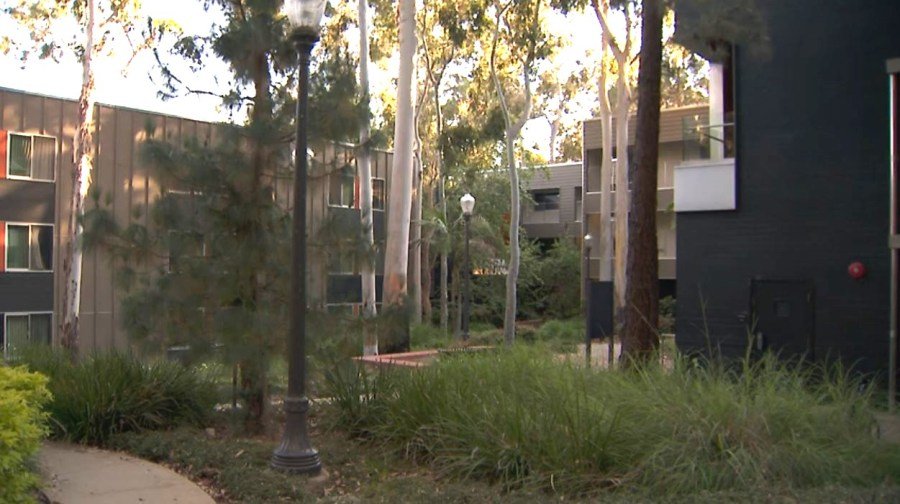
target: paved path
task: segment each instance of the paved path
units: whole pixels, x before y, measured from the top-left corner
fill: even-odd
[[[120,453],[68,444],[48,442],[44,444],[39,456],[39,463],[44,479],[44,492],[54,503],[65,504],[150,504],[159,503],[214,504],[214,500],[198,486],[170,469]]]

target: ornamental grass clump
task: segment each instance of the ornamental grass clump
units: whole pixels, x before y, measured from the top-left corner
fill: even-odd
[[[161,429],[185,424],[200,425],[210,416],[215,402],[215,391],[211,381],[203,372],[172,362],[159,362],[144,364],[136,356],[113,352],[86,357],[75,362],[59,351],[35,348],[24,352],[22,360],[30,369],[46,374],[49,378],[49,388],[54,398],[46,406],[51,418],[52,436],[76,442],[102,445],[114,434],[122,432]]]
[[[873,420],[869,410],[869,393],[840,368],[797,369],[767,358],[737,370],[714,365],[700,366],[685,360],[677,361],[672,371],[653,366],[628,372],[585,369],[553,358],[546,349],[517,347],[488,353],[447,356],[428,368],[385,373],[332,382],[333,389],[343,387],[346,400],[334,403],[343,410],[344,422],[447,476],[490,480],[511,488],[530,486],[578,496],[610,492],[655,496],[756,489],[768,487],[803,488],[829,484],[864,485],[900,477],[900,450],[880,444],[872,437]]]

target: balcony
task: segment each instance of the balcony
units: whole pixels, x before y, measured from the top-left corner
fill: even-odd
[[[702,124],[698,118],[684,118],[683,163],[675,167],[674,208],[676,212],[725,211],[736,209],[736,185],[734,127],[734,122],[726,122],[719,124]]]

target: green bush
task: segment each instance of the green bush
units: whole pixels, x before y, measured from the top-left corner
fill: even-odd
[[[49,376],[49,388],[53,397],[47,408],[52,420],[52,436],[78,442],[102,445],[114,433],[167,428],[182,424],[202,424],[211,412],[215,401],[215,390],[212,381],[200,371],[170,362],[158,362],[146,365],[134,356],[114,352],[87,357],[76,363],[70,360],[63,352],[32,347],[23,353],[23,362],[31,369]]]
[[[45,376],[22,369],[0,366],[0,486],[3,490],[0,494],[0,502],[6,503],[27,502],[31,500],[30,492],[39,480],[28,467],[28,461],[39,449],[41,441],[47,434],[46,416],[41,407],[51,398],[46,386],[47,380]]]
[[[792,369],[771,359],[747,366],[740,373],[678,361],[673,370],[653,368],[630,372],[588,370],[555,360],[540,346],[440,359],[430,367],[413,372],[394,372],[364,386],[353,380],[345,396],[359,399],[344,410],[345,421],[403,454],[434,466],[440,474],[500,482],[507,487],[534,486],[567,494],[584,495],[612,492],[643,498],[753,489],[818,487],[830,484],[875,484],[900,474],[900,449],[879,444],[871,435],[873,421],[868,408],[869,393],[858,393],[858,384],[839,371],[817,373]]]

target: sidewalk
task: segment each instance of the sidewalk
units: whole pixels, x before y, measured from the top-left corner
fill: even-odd
[[[164,467],[123,454],[75,445],[46,442],[38,456],[41,472],[44,478],[43,491],[52,502],[62,504],[134,504],[171,503],[198,504],[212,504],[216,502],[198,486],[180,475]]]

